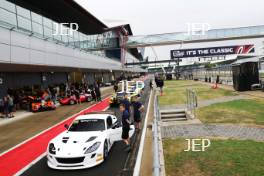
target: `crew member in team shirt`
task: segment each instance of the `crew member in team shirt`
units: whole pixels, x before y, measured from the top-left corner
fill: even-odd
[[[138,100],[140,100],[140,96],[138,95],[135,99],[135,100],[132,105],[133,105],[133,113],[135,125],[136,130],[138,130],[139,131],[141,127],[141,113],[144,109],[144,107],[140,101]]]
[[[125,98],[120,101],[121,104],[124,104],[126,110],[127,110],[130,116],[130,107],[131,105],[127,94],[125,94],[124,97]]]
[[[131,150],[130,140],[129,136],[130,124],[131,124],[130,119],[130,115],[126,109],[124,104],[121,104],[119,105],[120,111],[122,114],[122,136],[121,136],[126,146],[125,150],[126,152],[130,152]]]

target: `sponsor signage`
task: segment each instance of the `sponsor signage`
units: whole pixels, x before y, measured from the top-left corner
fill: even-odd
[[[237,54],[246,54],[255,52],[255,50],[254,45],[239,45],[237,46],[222,46],[218,47],[202,48],[185,49],[175,50],[171,50],[171,59],[178,58],[195,57],[214,56],[224,55]]]

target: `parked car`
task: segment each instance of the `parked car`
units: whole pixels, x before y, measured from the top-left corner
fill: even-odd
[[[70,126],[65,125],[66,130],[50,141],[47,148],[47,164],[50,168],[62,170],[71,170],[88,168],[93,167],[102,163],[109,155],[111,148],[115,142],[121,140],[122,128],[121,123],[118,121],[116,116],[111,113],[105,112],[101,112],[94,114],[88,114],[79,116],[74,120]],[[129,133],[130,138],[133,135],[135,130],[132,124]]]
[[[59,100],[60,104],[63,105],[72,105],[77,103],[77,101],[76,96],[72,95],[67,97],[61,98]],[[80,102],[88,102],[92,101],[92,97],[91,94],[80,94]]]
[[[128,97],[128,99],[131,103],[132,102],[134,101],[134,97],[138,96],[139,95],[135,92],[126,93],[124,92],[116,92],[118,93],[114,93],[111,97],[109,101],[110,106],[114,106],[119,105],[121,100],[123,100],[125,95],[129,96]]]
[[[30,103],[31,107],[31,111],[33,112],[37,112],[51,110],[55,110],[56,108],[56,107],[53,101],[49,99],[50,100],[42,100],[40,97],[28,96],[28,99],[31,99]]]

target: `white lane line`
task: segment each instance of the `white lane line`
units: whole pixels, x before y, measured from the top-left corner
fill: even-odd
[[[39,161],[46,156],[47,153],[45,152],[41,154],[41,155],[31,162],[26,166],[15,174],[14,176],[18,176],[21,175],[32,166],[38,162]]]
[[[150,103],[152,98],[152,94],[153,92],[151,89],[150,97],[148,103],[148,107],[147,112],[145,118],[144,125],[141,137],[139,149],[137,156],[136,164],[135,165],[134,169],[133,176],[139,176],[140,174],[140,170],[142,159],[143,152],[145,139],[146,131],[147,127],[147,123],[150,109]]]

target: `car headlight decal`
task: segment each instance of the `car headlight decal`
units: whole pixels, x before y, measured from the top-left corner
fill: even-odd
[[[91,153],[97,150],[99,147],[101,143],[102,142],[95,142],[93,145],[88,148],[85,152],[85,154]]]
[[[98,136],[93,136],[89,138],[86,142],[90,142],[96,139],[97,137]]]
[[[49,146],[49,153],[52,154],[56,154],[56,149],[54,144],[52,143],[50,143]]]

